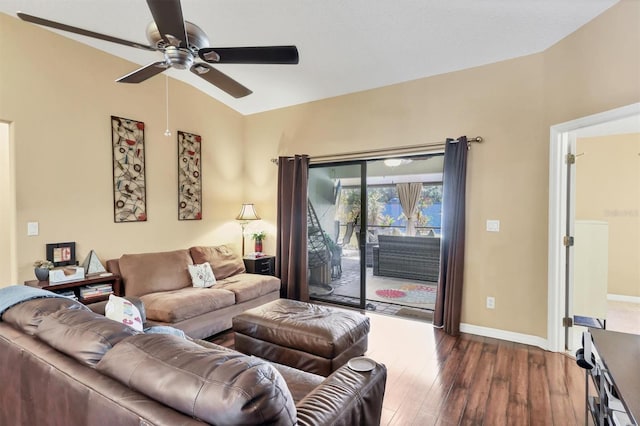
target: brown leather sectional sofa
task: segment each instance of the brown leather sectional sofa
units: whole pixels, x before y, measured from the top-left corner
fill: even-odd
[[[386,368],[379,364],[370,372],[355,372],[345,365],[326,378],[245,355],[204,341],[170,335],[141,333],[89,310],[75,301],[61,298],[39,298],[20,303],[3,312],[0,323],[0,425],[171,425],[226,424],[379,425],[386,377]]]
[[[271,276],[246,273],[242,258],[225,245],[212,247],[195,247],[167,252],[160,252],[136,254],[126,254],[117,259],[107,260],[107,270],[121,276],[125,295],[139,297],[144,304],[149,325],[166,325],[181,329],[192,338],[202,339],[232,327],[231,318],[248,309],[259,306],[280,297],[280,279]],[[199,264],[210,262],[217,281],[213,287],[206,289],[193,287],[187,265]]]

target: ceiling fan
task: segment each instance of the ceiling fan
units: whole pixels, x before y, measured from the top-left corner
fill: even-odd
[[[123,83],[139,83],[162,72],[168,68],[187,69],[235,98],[239,98],[249,95],[252,91],[227,75],[208,64],[297,64],[299,60],[297,46],[233,47],[218,48],[209,46],[209,39],[203,30],[196,25],[183,19],[180,0],[146,0],[154,20],[148,24],[146,33],[150,46],[56,22],[19,12],[17,16],[24,21],[85,36],[146,50],[163,52],[164,60],[151,63],[116,80]],[[195,62],[198,57],[204,62]]]

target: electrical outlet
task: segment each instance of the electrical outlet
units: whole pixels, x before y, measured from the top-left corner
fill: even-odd
[[[486,300],[486,307],[489,309],[495,309],[495,298],[493,297],[487,297]]]

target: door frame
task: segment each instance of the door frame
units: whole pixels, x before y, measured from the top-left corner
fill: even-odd
[[[0,154],[3,166],[0,170],[0,179],[4,188],[2,192],[6,191],[6,199],[4,199],[0,214],[3,220],[0,224],[2,228],[2,233],[8,236],[7,240],[0,243],[3,244],[2,250],[5,257],[0,262],[0,266],[6,271],[2,274],[2,278],[7,280],[6,282],[0,281],[0,286],[17,282],[17,246],[16,215],[15,158],[13,142],[14,139],[13,134],[14,130],[13,123],[8,121],[0,120],[1,128],[0,142],[5,146],[0,147],[2,151]]]
[[[567,166],[565,162],[565,157],[576,138],[576,132],[590,127],[607,123],[613,121],[640,115],[640,103],[633,104],[558,124],[550,127],[549,201],[548,258],[548,304],[547,327],[547,345],[549,350],[556,352],[564,351],[565,341],[565,329],[562,325],[562,319],[565,315],[566,267],[567,259],[563,242],[567,225],[568,209]]]

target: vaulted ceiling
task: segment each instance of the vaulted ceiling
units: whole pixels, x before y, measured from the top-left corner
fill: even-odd
[[[422,78],[541,52],[576,30],[615,4],[618,0],[321,0],[181,0],[184,19],[193,22],[206,32],[213,47],[237,46],[296,45],[300,56],[299,65],[270,65],[218,64],[216,68],[253,90],[253,94],[239,99],[234,98],[186,70],[172,69],[166,72],[172,77],[184,81],[243,114],[250,114]],[[147,45],[144,28],[153,18],[144,0],[0,0],[0,12],[14,16],[17,11]],[[64,32],[59,33],[140,65],[145,65],[162,59],[161,53],[141,50]],[[27,46],[30,53],[47,46]]]

